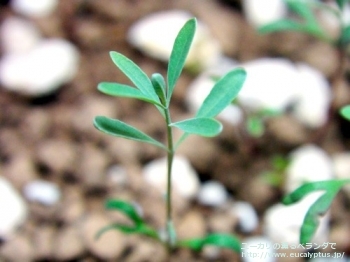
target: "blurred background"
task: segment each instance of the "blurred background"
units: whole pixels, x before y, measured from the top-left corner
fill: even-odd
[[[258,33],[258,27],[283,18],[295,16],[283,1],[223,0],[21,0],[2,0],[0,6],[0,261],[165,261],[166,255],[162,246],[145,238],[112,231],[95,240],[95,234],[103,227],[114,222],[131,223],[120,214],[104,210],[104,201],[110,197],[133,202],[147,222],[161,231],[165,221],[164,187],[166,182],[164,152],[150,145],[111,137],[97,131],[93,126],[94,116],[102,115],[120,119],[161,141],[165,141],[164,125],[158,111],[142,101],[112,97],[99,93],[96,88],[99,82],[131,83],[110,60],[109,51],[117,51],[130,58],[149,75],[156,72],[166,75],[167,63],[175,36],[183,24],[193,16],[198,18],[198,26],[190,55],[174,92],[171,109],[173,121],[184,119],[194,114],[217,78],[236,67],[246,68],[248,77],[237,99],[218,117],[224,125],[223,133],[213,139],[191,136],[179,149],[174,164],[174,219],[179,239],[200,237],[212,232],[235,234],[244,244],[245,252],[292,253],[306,252],[295,247],[299,240],[299,229],[307,209],[315,199],[315,195],[291,207],[280,205],[281,198],[304,182],[350,177],[350,162],[349,123],[338,114],[339,108],[350,103],[349,68],[346,49],[342,52],[334,45],[304,33],[283,31],[269,34]],[[335,199],[330,211],[323,219],[312,243],[336,242],[336,249],[324,248],[322,252],[340,252],[350,256],[349,188],[344,188]],[[306,261],[302,258],[277,259],[272,257],[255,260],[229,251],[207,247],[199,255],[186,250],[178,250],[171,261]],[[339,24],[327,14],[317,11],[317,20],[331,37],[339,37]],[[271,248],[276,243],[287,243],[287,248]],[[327,1],[330,6],[335,7],[335,1]],[[257,250],[258,244],[267,248]]]

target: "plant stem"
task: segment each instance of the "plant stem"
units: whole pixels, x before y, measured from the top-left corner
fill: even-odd
[[[166,204],[166,227],[167,239],[166,244],[168,251],[169,255],[171,252],[176,240],[175,239],[175,233],[172,221],[172,185],[172,167],[174,155],[174,149],[173,140],[172,127],[170,126],[171,122],[170,112],[169,108],[165,108],[164,110],[165,114],[165,118],[167,127],[167,142],[168,146],[167,161],[167,181]]]

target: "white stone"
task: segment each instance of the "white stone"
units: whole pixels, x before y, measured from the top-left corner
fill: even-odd
[[[310,207],[324,192],[315,192],[308,195],[304,198],[295,204],[286,206],[282,204],[276,204],[272,207],[268,208],[264,215],[263,224],[263,228],[266,236],[270,238],[272,242],[277,243],[287,243],[290,245],[299,245],[300,229],[307,211]],[[329,217],[328,213],[320,219],[320,223],[314,237],[311,242],[321,244],[327,241],[328,237],[329,229],[328,227]]]
[[[5,238],[12,234],[15,229],[24,223],[26,219],[28,214],[28,210],[26,204],[21,196],[10,183],[10,182],[1,176],[0,177],[0,205],[1,209],[0,216],[0,237]]]
[[[321,73],[315,69],[305,64],[299,63],[297,66],[298,73],[298,78],[300,85],[297,102],[294,108],[293,113],[299,121],[309,127],[313,128],[317,128],[325,124],[328,118],[328,109],[331,101],[332,95],[329,84],[325,77]]]
[[[186,22],[194,16],[184,11],[178,10],[172,10],[170,11],[164,11],[152,14],[143,18],[135,23],[130,29],[128,33],[128,41],[134,46],[142,51],[146,54],[154,58],[167,62],[170,56],[174,41],[179,31]],[[187,67],[201,70],[209,66],[216,62],[221,54],[221,49],[218,42],[215,38],[213,38],[208,29],[204,24],[198,21],[196,33],[186,62]]]
[[[36,1],[30,0],[10,0],[10,4],[14,11],[15,11],[21,14],[34,17],[42,17],[50,15],[55,9],[56,8],[58,4],[58,0],[34,0]]]
[[[172,184],[174,188],[179,194],[185,198],[189,199],[194,198],[197,194],[199,190],[200,184],[199,180],[198,175],[191,165],[189,161],[184,157],[179,155],[174,157],[172,171]],[[152,161],[146,165],[143,169],[143,176],[146,182],[147,182],[160,190],[162,194],[166,195],[167,175],[167,163],[166,158],[161,158]]]
[[[242,247],[242,252],[241,256],[243,262],[275,262],[276,260],[274,257],[274,250],[272,247],[274,243],[273,243],[267,238],[263,236],[252,236],[254,237],[249,237],[243,240]]]
[[[35,202],[37,202],[44,205],[51,206],[55,204],[59,201],[61,196],[61,192],[57,185],[53,183],[47,181],[39,180],[35,180],[26,184],[23,189],[23,193],[25,197],[28,201]]]
[[[238,96],[240,102],[246,107],[257,110],[266,109],[271,109],[279,111],[282,111],[297,99],[297,92],[296,88],[299,84],[297,71],[292,63],[286,59],[262,58],[248,62],[242,65],[247,73],[247,78]]]
[[[107,171],[107,176],[110,182],[116,185],[121,186],[125,186],[128,182],[128,177],[127,172],[123,166],[119,165],[112,165]]]
[[[322,126],[326,121],[331,95],[328,84],[324,76],[316,70],[305,64],[300,63],[296,65],[292,64],[289,60],[277,58],[262,58],[245,63],[241,66],[247,71],[247,78],[238,96],[240,103],[244,106],[253,110],[271,109],[282,113],[288,106],[294,105],[294,114],[297,119],[304,124],[310,127],[315,128]]]
[[[38,44],[41,39],[41,35],[39,30],[34,24],[27,20],[15,17],[9,17],[4,20],[1,26],[0,35],[1,45],[4,53],[17,53],[28,52]]]
[[[333,166],[332,161],[329,155],[322,149],[314,145],[305,145],[298,148],[291,153],[290,162],[289,166],[287,167],[286,174],[285,190],[287,194],[306,182],[312,182],[332,179],[334,175],[333,172]]]
[[[5,54],[0,61],[0,81],[3,86],[10,90],[32,96],[38,96],[51,93],[63,84],[72,80],[76,73],[78,68],[78,63],[79,57],[77,49],[70,43],[62,39],[50,39],[48,40],[44,40],[29,52],[18,54]]]
[[[287,13],[287,8],[283,0],[271,0],[267,1],[255,0],[242,0],[244,14],[249,23],[256,27],[262,26],[268,23],[270,23],[285,17]]]
[[[336,178],[343,179],[350,179],[350,153],[349,151],[347,152],[338,153],[334,155],[333,154],[332,160],[333,158],[333,165]]]
[[[336,178],[341,179],[350,179],[350,153],[349,151],[347,152],[338,153],[334,155],[333,154],[332,160],[333,158],[333,164],[334,174]],[[350,185],[348,184],[343,187],[349,194],[350,192]]]
[[[202,184],[197,197],[199,203],[203,205],[218,207],[222,206],[225,204],[228,199],[228,194],[225,188],[220,182],[214,181],[208,181]]]
[[[259,224],[259,219],[256,211],[252,205],[250,203],[242,201],[235,201],[230,211],[232,215],[233,215],[238,218],[238,224],[242,232],[249,233],[250,233],[257,229],[257,228]]]

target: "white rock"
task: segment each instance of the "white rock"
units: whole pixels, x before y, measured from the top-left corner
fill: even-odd
[[[184,11],[174,10],[155,13],[143,18],[135,23],[128,32],[128,39],[130,43],[151,57],[164,61],[168,61],[176,37],[179,31],[186,21],[192,18],[194,16]],[[221,54],[221,49],[218,42],[211,35],[205,25],[198,21],[196,33],[186,62],[186,66],[196,69],[206,68],[216,62]]]
[[[282,112],[290,105],[295,105],[294,115],[299,121],[308,126],[314,128],[322,126],[327,119],[328,108],[330,101],[330,95],[329,85],[324,77],[317,71],[309,66],[301,63],[296,65],[292,64],[289,60],[277,58],[263,58],[246,63],[242,65],[247,72],[247,78],[238,96],[239,101],[246,107],[255,110],[270,109]]]
[[[243,262],[273,262],[277,260],[274,257],[274,250],[272,247],[274,243],[271,242],[268,238],[261,236],[255,236],[244,239],[242,245],[242,252],[241,256]]]
[[[27,95],[38,96],[50,93],[54,91],[63,84],[68,82],[73,79],[77,71],[79,58],[77,50],[73,45],[66,41],[61,39],[52,39],[48,40],[44,40],[32,50],[26,53],[16,54],[5,54],[0,61],[0,81],[3,86],[10,90],[16,91]]]
[[[286,171],[286,178],[285,189],[286,193],[290,192],[294,190],[306,182],[311,182],[324,180],[328,180],[333,178],[333,169],[332,160],[324,150],[314,145],[305,145],[298,148],[291,153],[290,163]]]
[[[332,160],[333,158],[333,164],[334,174],[336,178],[341,179],[350,179],[350,152],[348,151],[349,152],[344,152],[333,155]],[[345,189],[350,193],[350,185],[347,184],[344,188]]]
[[[1,46],[2,46],[4,53],[17,53],[28,52],[38,44],[41,39],[41,34],[37,27],[32,23],[30,21],[15,17],[9,17],[4,20],[1,26],[0,33]]]
[[[244,14],[249,23],[256,27],[258,27],[285,17],[287,13],[287,8],[283,0],[271,0],[267,1],[255,0],[246,0],[242,1]]]
[[[23,193],[25,197],[28,201],[37,202],[44,205],[51,206],[55,204],[59,201],[61,196],[61,192],[57,185],[53,183],[47,181],[39,180],[35,180],[26,184],[23,189]]]
[[[250,203],[242,201],[235,201],[230,211],[232,215],[233,215],[238,218],[238,224],[242,232],[249,233],[253,231],[258,227],[259,223],[259,219],[256,211],[252,205]]]
[[[127,172],[123,166],[119,165],[112,165],[107,171],[107,176],[110,182],[114,184],[115,185],[121,186],[125,186],[128,182],[128,177]]]
[[[240,102],[246,107],[257,110],[264,109],[271,109],[279,111],[282,111],[297,99],[297,92],[296,88],[299,84],[297,72],[294,65],[288,60],[284,59],[264,58],[248,62],[242,65],[247,73],[247,78],[238,96]]]
[[[15,11],[21,14],[34,17],[42,17],[50,15],[58,5],[58,0],[34,0],[36,1],[30,0],[10,0],[10,4],[14,11]]]
[[[328,82],[324,76],[320,72],[313,68],[305,64],[300,63],[296,65],[299,73],[298,78],[300,85],[297,102],[294,108],[293,113],[300,122],[312,128],[316,128],[321,126],[325,124],[327,120],[328,116],[328,111],[329,105],[331,101],[332,95]]]
[[[0,176],[0,205],[1,209],[0,216],[0,237],[5,238],[9,236],[17,227],[24,223],[27,217],[28,211],[26,204],[23,199],[20,195],[6,179]]]
[[[333,156],[333,162],[334,170],[336,178],[343,179],[350,179],[350,153],[349,151],[347,152],[338,153],[334,155]]]
[[[187,159],[182,156],[175,156],[173,161],[172,174],[172,184],[175,190],[182,196],[189,199],[194,198],[197,194],[199,190],[200,184],[197,173],[192,167]],[[162,194],[166,195],[167,175],[167,163],[166,158],[163,158],[154,160],[146,165],[143,170],[143,176],[145,181],[149,183],[160,190]]]
[[[197,197],[199,203],[203,204],[204,205],[217,207],[222,206],[225,204],[228,199],[228,194],[224,186],[220,183],[216,181],[208,181],[202,184]]]
[[[300,229],[304,219],[306,213],[309,208],[324,192],[315,192],[308,195],[297,203],[292,205],[286,206],[282,204],[277,204],[271,207],[265,212],[263,221],[263,228],[266,235],[268,237],[275,243],[287,243],[290,245],[298,245],[299,243]],[[329,227],[328,229],[329,215],[327,214],[320,219],[320,224],[312,240],[313,243],[321,244],[327,241],[328,237]]]

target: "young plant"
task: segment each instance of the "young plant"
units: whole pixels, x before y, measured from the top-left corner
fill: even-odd
[[[108,95],[142,100],[155,106],[163,117],[167,136],[166,144],[153,138],[142,131],[119,120],[103,116],[97,116],[94,120],[94,126],[99,130],[109,135],[151,144],[160,148],[167,154],[167,181],[165,207],[166,211],[165,239],[163,240],[156,230],[149,226],[137,212],[132,204],[119,200],[107,200],[106,209],[117,210],[123,213],[133,222],[133,226],[118,224],[114,224],[102,229],[98,234],[98,236],[111,229],[116,229],[128,234],[136,233],[150,237],[164,243],[169,253],[176,247],[186,247],[199,251],[206,245],[214,245],[231,249],[240,252],[240,241],[229,234],[212,234],[203,238],[184,240],[177,240],[172,217],[172,178],[172,167],[174,155],[177,148],[191,134],[207,137],[217,136],[222,131],[222,124],[214,118],[236,97],[246,78],[246,72],[241,68],[234,69],[218,80],[193,118],[187,119],[177,122],[172,122],[170,105],[175,86],[184,66],[196,29],[196,19],[194,18],[186,22],[179,32],[175,40],[168,65],[166,81],[160,73],[154,73],[150,78],[132,61],[118,52],[110,52],[111,59],[114,63],[131,81],[136,87],[118,83],[103,82],[98,85],[98,90]],[[178,128],[184,133],[178,141],[173,141],[173,128]]]

